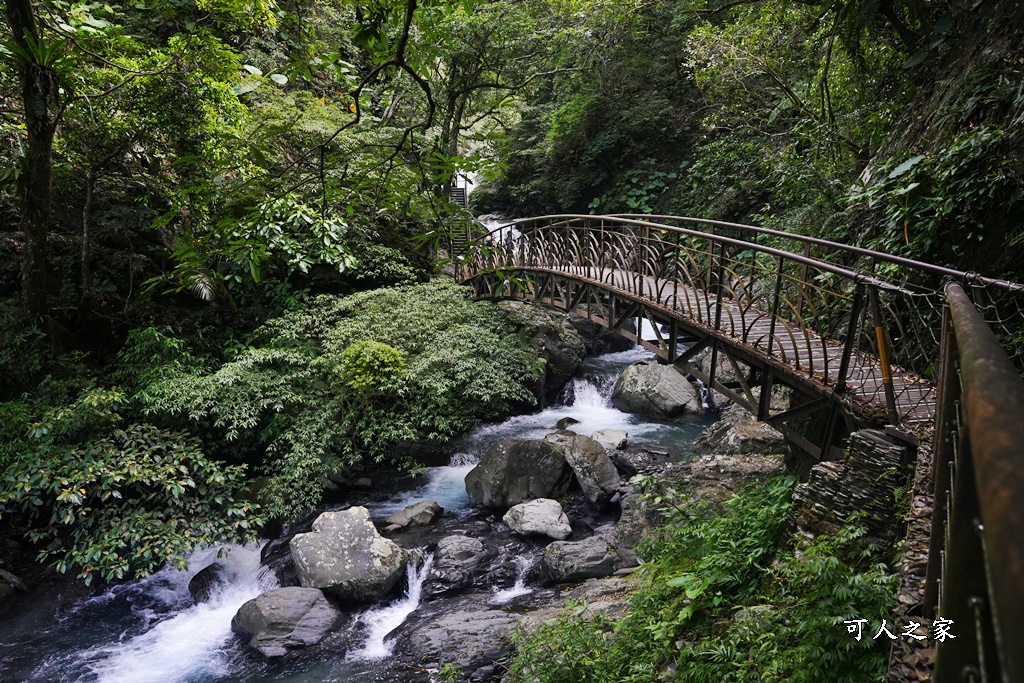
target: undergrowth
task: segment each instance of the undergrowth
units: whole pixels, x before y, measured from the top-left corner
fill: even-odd
[[[860,683],[883,680],[889,649],[869,639],[858,641],[848,634],[842,621],[861,617],[876,622],[891,615],[898,576],[879,559],[877,550],[862,541],[866,530],[854,522],[832,537],[821,536],[802,548],[779,547],[796,481],[791,477],[781,477],[741,492],[717,509],[707,504],[664,497],[666,522],[659,536],[644,546],[640,588],[632,596],[627,616],[617,623],[605,618],[581,619],[582,606],[571,607],[556,621],[518,638],[509,676],[510,682],[574,683],[578,681],[645,683],[655,680],[701,683],[777,680],[813,683],[824,681]]]

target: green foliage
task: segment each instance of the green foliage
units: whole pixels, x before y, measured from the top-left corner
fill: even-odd
[[[194,369],[170,373],[139,391],[147,414],[203,434],[210,450],[248,459],[264,452],[263,468],[273,477],[267,492],[272,513],[289,513],[315,504],[321,496],[321,477],[340,466],[367,457],[378,460],[388,457],[394,444],[421,438],[446,439],[502,412],[514,402],[533,401],[523,382],[537,375],[538,365],[512,330],[497,317],[492,305],[468,302],[466,289],[439,280],[428,284],[384,289],[346,297],[320,296],[306,305],[266,323],[234,358],[210,373]]]
[[[61,573],[72,567],[88,584],[96,575],[108,580],[145,575],[169,561],[183,568],[183,556],[194,548],[229,540],[253,540],[259,519],[254,505],[233,499],[233,492],[243,483],[243,468],[226,466],[208,459],[192,437],[145,424],[121,425],[127,397],[121,390],[85,390],[75,402],[46,412],[38,422],[30,422],[24,404],[5,404],[7,430],[26,433],[1,451],[8,465],[0,490],[0,513],[21,520],[30,539],[43,545],[39,560],[52,562]]]
[[[983,125],[973,126],[934,153],[913,155],[890,169],[885,165],[877,168],[875,176],[865,180],[848,199],[853,207],[875,212],[885,224],[866,237],[869,245],[890,253],[905,253],[944,262],[962,260],[965,255],[976,253],[985,237],[998,238],[987,228],[994,212],[1000,215],[1020,197],[1017,174],[1017,160],[1008,153],[1011,134],[1001,129]]]
[[[619,179],[611,189],[592,201],[588,207],[592,213],[653,213],[661,194],[669,190],[669,183],[678,179],[678,173],[655,170],[653,160],[649,160],[636,168],[631,168]],[[685,168],[686,161],[681,166]]]
[[[795,482],[790,478],[778,478],[738,493],[719,510],[691,504],[671,489],[649,492],[649,501],[663,510],[667,523],[660,536],[646,546],[640,586],[631,599],[627,616],[619,621],[580,619],[584,606],[571,606],[555,623],[530,634],[521,634],[510,669],[512,681],[572,682],[585,680],[645,683],[657,679],[707,683],[762,680],[859,682],[884,679],[888,650],[869,640],[857,641],[847,633],[843,620],[863,617],[875,622],[890,616],[898,575],[874,559],[875,551],[860,542],[864,529],[849,525],[834,537],[821,537],[797,551],[777,547]]]
[[[358,392],[375,387],[384,387],[400,378],[405,372],[405,356],[401,351],[381,342],[371,341],[359,341],[348,345],[342,353],[339,374],[343,382],[350,388]]]

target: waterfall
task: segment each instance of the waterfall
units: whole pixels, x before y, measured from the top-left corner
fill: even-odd
[[[423,582],[429,574],[432,563],[432,556],[428,555],[418,569],[411,562],[407,567],[407,588],[403,598],[389,605],[366,611],[357,618],[357,623],[365,626],[367,634],[364,644],[359,649],[349,652],[347,660],[377,660],[385,658],[391,654],[392,644],[385,641],[386,636],[403,623],[409,615],[419,607]]]
[[[702,406],[705,410],[709,410],[711,407],[709,402],[710,398],[710,393],[708,389],[700,379],[694,379],[695,383],[699,391],[699,394]]]
[[[505,604],[517,597],[528,594],[533,592],[533,588],[529,588],[525,584],[527,572],[535,564],[536,560],[529,557],[520,555],[513,558],[517,568],[516,578],[513,586],[509,588],[496,591],[490,602],[496,605]]]
[[[231,620],[242,604],[277,585],[276,577],[260,563],[260,546],[233,546],[225,557],[216,560],[216,550],[195,551],[188,559],[191,570],[186,572],[165,568],[149,579],[135,584],[135,596],[122,596],[110,592],[85,607],[103,610],[105,602],[127,597],[144,606],[147,600],[179,605],[192,602],[186,586],[195,573],[215,560],[225,567],[222,581],[212,588],[209,600],[163,616],[149,607],[135,608],[135,616],[155,625],[141,633],[116,642],[91,648],[79,653],[77,665],[93,674],[98,682],[162,683],[194,680],[198,677],[224,675],[230,670]]]

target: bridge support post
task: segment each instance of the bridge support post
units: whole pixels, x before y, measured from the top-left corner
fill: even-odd
[[[856,285],[845,342],[838,375],[834,390],[837,394],[844,392],[846,388],[846,379],[855,340],[857,336],[857,330],[861,312],[865,285],[861,282]]]
[[[897,410],[893,384],[891,367],[889,359],[887,334],[884,328],[881,313],[878,291],[876,286],[869,286],[869,296],[878,349],[878,353],[883,379],[883,386],[886,399],[886,404],[889,423],[895,426],[899,425],[899,416]]]

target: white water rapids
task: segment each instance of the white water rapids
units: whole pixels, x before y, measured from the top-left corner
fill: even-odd
[[[410,564],[407,568],[407,588],[403,598],[389,605],[369,610],[358,617],[357,623],[365,626],[367,634],[362,646],[348,654],[347,660],[378,660],[390,656],[393,644],[386,642],[386,636],[403,623],[409,615],[419,607],[423,582],[428,575],[432,564],[432,557],[428,556],[418,569]]]
[[[338,633],[345,636],[304,656],[286,657],[282,663],[266,663],[230,631],[232,617],[244,602],[278,585],[275,576],[259,566],[259,547],[232,547],[226,558],[216,559],[216,550],[198,551],[190,556],[188,573],[166,568],[149,578],[115,586],[102,595],[82,601],[53,622],[53,609],[39,608],[39,614],[6,615],[0,625],[0,683],[29,681],[83,683],[263,683],[273,681],[293,683],[352,683],[382,679],[371,667],[379,667],[392,653],[387,636],[420,606],[423,583],[430,570],[430,555],[420,567],[409,569],[406,595],[389,604],[376,606],[357,615],[351,630]],[[416,489],[396,495],[386,502],[365,504],[378,520],[418,500],[435,499],[448,515],[460,520],[471,513],[464,480],[478,458],[493,442],[510,437],[542,438],[564,417],[579,421],[569,429],[588,435],[600,429],[621,429],[628,432],[631,444],[675,450],[691,442],[703,425],[698,422],[657,421],[620,412],[609,401],[616,376],[631,362],[653,358],[649,351],[639,349],[587,359],[567,394],[568,405],[553,406],[535,414],[512,417],[500,423],[483,426],[457,442],[453,466],[429,468],[412,481]],[[536,557],[516,556],[500,586],[496,580],[490,604],[503,605],[533,592],[526,577]],[[209,602],[194,604],[186,588],[194,574],[216,560],[225,566],[225,582],[214,588]]]

